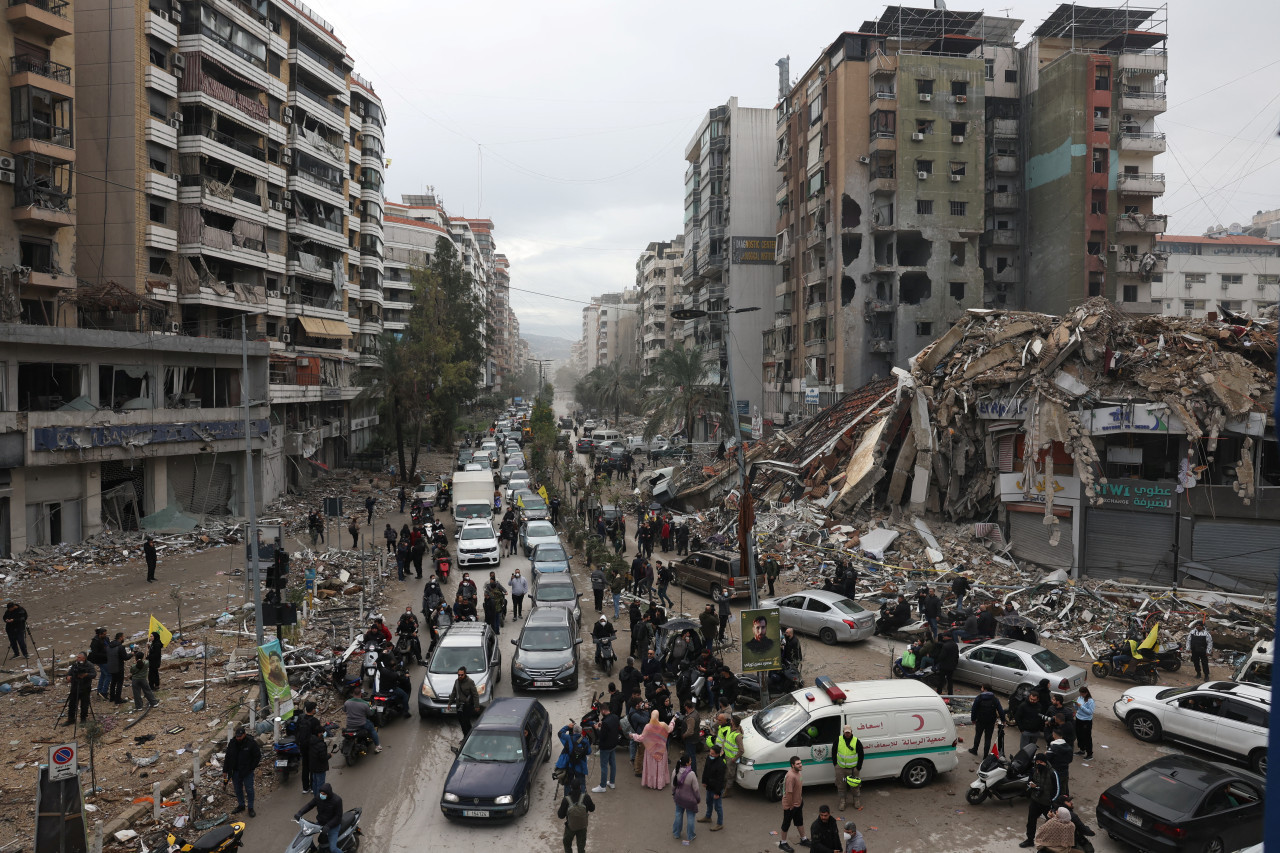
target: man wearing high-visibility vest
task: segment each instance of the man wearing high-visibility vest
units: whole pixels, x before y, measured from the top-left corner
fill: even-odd
[[[846,799],[848,792],[852,791],[852,803],[855,809],[861,810],[860,797],[860,772],[864,757],[864,749],[859,739],[854,736],[850,725],[845,725],[841,736],[837,738],[833,752],[833,761],[836,766],[835,783],[840,799],[840,811],[846,808]]]
[[[705,742],[708,748],[715,746],[719,749],[725,760],[726,766],[726,784],[722,798],[731,796],[736,768],[741,751],[741,730],[731,715],[726,713],[720,713],[717,719],[717,729],[714,735],[708,735]]]

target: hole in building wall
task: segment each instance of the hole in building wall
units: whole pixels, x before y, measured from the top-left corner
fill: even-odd
[[[931,256],[931,242],[923,237],[919,231],[904,231],[897,234],[897,246],[898,264],[904,266],[926,266]]]
[[[842,263],[846,265],[859,257],[862,243],[862,234],[846,234],[841,236],[841,243]]]
[[[853,278],[847,275],[841,277],[840,294],[841,306],[848,306],[854,298],[856,285]]]
[[[855,228],[859,226],[861,218],[862,208],[848,195],[843,193],[841,201],[841,228]]]
[[[883,279],[876,281],[876,299],[883,301],[889,300],[889,289],[887,284]]]
[[[893,245],[892,238],[888,236],[876,236],[874,244],[874,260],[876,264],[881,264],[888,265],[893,263]]]
[[[965,282],[961,281],[953,281],[949,283],[950,296],[957,301],[963,301],[965,294]]]
[[[967,243],[964,241],[950,241],[950,262],[958,266],[964,266],[966,261]]]
[[[918,304],[922,301],[931,298],[931,282],[927,274],[922,272],[908,272],[901,275],[899,288],[901,301],[905,304]]]

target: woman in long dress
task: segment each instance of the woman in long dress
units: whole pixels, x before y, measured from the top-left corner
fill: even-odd
[[[641,734],[630,734],[632,739],[643,744],[645,750],[642,777],[642,786],[658,790],[663,789],[668,781],[667,743],[671,729],[670,726],[659,721],[659,714],[656,709],[651,712],[650,720]]]

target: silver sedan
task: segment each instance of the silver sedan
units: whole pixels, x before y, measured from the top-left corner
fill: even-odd
[[[989,683],[999,692],[1011,694],[1021,686],[1031,687],[1047,678],[1052,694],[1061,694],[1067,703],[1078,697],[1080,687],[1086,683],[1087,674],[1082,668],[1066,663],[1053,652],[1041,646],[1025,642],[1002,638],[966,648],[961,652],[953,680],[979,685]]]
[[[519,540],[524,554],[527,558],[538,544],[561,545],[559,536],[554,527],[549,521],[539,520],[532,520],[520,525]]]
[[[820,590],[810,590],[771,599],[764,599],[759,603],[762,608],[775,607],[779,609],[781,626],[819,637],[825,643],[831,645],[838,643],[864,640],[874,634],[875,613],[838,593]]]

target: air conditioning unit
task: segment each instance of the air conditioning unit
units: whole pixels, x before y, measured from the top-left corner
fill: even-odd
[[[277,201],[273,201],[271,204],[273,210],[278,211],[282,211],[283,209],[281,202]]]
[[[953,135],[952,138],[953,143],[958,144],[962,144],[965,140],[965,135]]]
[[[1184,284],[1184,288],[1187,290],[1191,290],[1193,288],[1193,284],[1189,282],[1188,282]]]
[[[865,155],[858,157],[858,162],[864,164],[870,164],[870,158]]]
[[[364,102],[358,102],[356,110],[358,115],[364,116],[366,112],[366,108]]]
[[[170,19],[169,12],[162,10],[156,10],[155,13],[161,20],[168,22]]]
[[[184,119],[183,114],[179,111],[174,111],[170,116],[170,122],[176,122],[180,125],[183,123]]]
[[[281,111],[281,120],[284,125],[290,125],[293,121],[293,108],[289,107],[284,107]]]
[[[15,171],[9,170],[0,170],[0,183],[14,184],[16,181],[16,175]]]
[[[178,322],[170,322],[170,333],[175,334],[180,334],[182,330],[181,324]]]
[[[176,130],[181,130],[183,122],[179,119],[170,118],[168,121],[170,127]]]
[[[1118,252],[1118,244],[1108,244],[1107,250],[1111,253],[1115,253]]]
[[[1229,290],[1229,284],[1223,282],[1220,286],[1221,290],[1225,291]]]
[[[292,343],[292,335],[286,332],[281,334],[280,338],[281,342],[287,345]]]
[[[293,156],[291,152],[287,151],[282,151],[280,156],[281,164],[284,165],[291,165],[293,160]]]
[[[283,209],[287,211],[292,210],[292,202],[287,199],[282,202]]]
[[[176,182],[181,182],[182,177],[181,173],[174,172],[176,173],[171,173],[169,177]]]
[[[962,176],[957,174],[953,174],[949,176],[951,182],[959,182]]]
[[[930,102],[932,97],[931,93],[919,93],[919,100],[922,102]]]
[[[172,66],[176,69],[185,69],[186,65],[186,58],[184,54],[180,53],[175,53],[172,59]]]
[[[929,177],[930,173],[925,171],[918,171],[917,176],[919,180],[924,180]]]
[[[1123,123],[1130,123],[1134,122],[1134,118],[1132,114],[1123,114],[1122,119]]]
[[[268,290],[267,292],[268,298],[278,299],[281,298],[281,292],[278,290]]]
[[[963,104],[967,103],[967,95],[957,95],[953,97],[956,104]]]
[[[924,141],[925,134],[916,132],[918,133],[913,133],[911,137],[913,141],[920,142]]]
[[[1265,290],[1267,286],[1266,284],[1258,284],[1257,287],[1258,291],[1265,291]]]
[[[286,202],[290,201],[292,196],[291,191],[285,190],[282,195],[282,197]]]
[[[291,286],[284,286],[281,291],[285,296],[289,296],[293,294],[294,290]]]
[[[15,170],[15,162],[12,157],[0,156],[0,170],[13,171]]]

